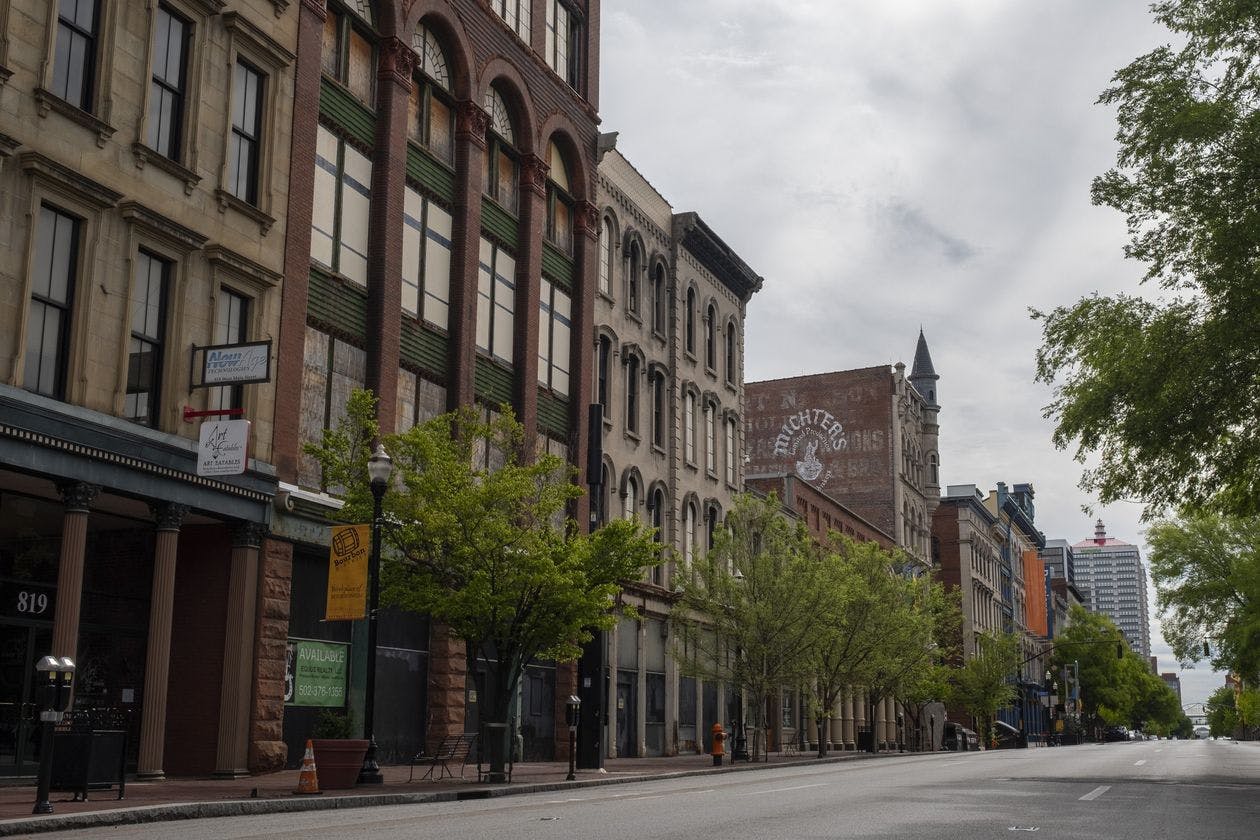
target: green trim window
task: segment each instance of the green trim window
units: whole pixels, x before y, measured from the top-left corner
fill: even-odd
[[[478,351],[510,366],[514,360],[514,325],[515,261],[512,256],[483,236],[480,240],[480,250],[478,280],[478,303],[476,337]]]
[[[402,306],[403,311],[443,330],[448,329],[453,220],[450,213],[408,184],[405,190],[403,244]]]
[[[124,418],[143,425],[156,427],[159,421],[160,393],[166,320],[165,307],[172,267],[170,262],[141,249],[136,256],[136,271],[130,299],[131,327],[124,412]]]
[[[321,63],[323,73],[346,87],[353,95],[370,108],[375,108],[374,91],[376,71],[374,16],[371,3],[362,0],[346,3],[329,0],[323,29]]]
[[[538,355],[539,359],[538,376],[541,385],[564,397],[569,395],[571,340],[571,298],[567,293],[544,278],[540,286],[539,343]]]
[[[485,194],[491,197],[505,210],[514,215],[517,213],[519,188],[519,155],[514,146],[514,129],[509,110],[504,99],[497,89],[492,87],[486,94],[484,105],[490,117],[487,135],[487,147],[484,159],[483,182]]]
[[[43,204],[40,211],[36,232],[31,284],[31,298],[28,313],[23,385],[27,390],[57,399],[63,399],[68,362],[69,334],[77,270],[81,220]]]
[[[412,48],[419,57],[409,102],[408,131],[409,139],[427,150],[440,160],[453,166],[454,158],[454,113],[449,66],[446,56],[440,44],[431,31],[419,24],[413,34]]]
[[[357,284],[366,288],[370,193],[372,165],[371,159],[322,125],[318,127],[312,220],[311,258],[319,264],[346,277]]]

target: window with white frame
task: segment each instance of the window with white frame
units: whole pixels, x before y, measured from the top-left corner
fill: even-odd
[[[100,17],[99,3],[95,0],[61,0],[58,4],[58,22],[55,47],[52,93],[81,110],[89,112],[94,111],[94,96]]]
[[[484,104],[490,118],[487,131],[487,147],[483,160],[483,180],[484,192],[493,199],[505,210],[513,214],[517,213],[519,186],[519,154],[515,148],[515,134],[510,112],[504,98],[498,90],[492,87],[487,92]]]
[[[521,38],[528,43],[530,39],[531,7],[531,0],[491,0],[491,6],[494,12]]]
[[[716,473],[716,410],[712,403],[706,403],[704,410],[704,418],[706,438],[706,470],[710,473]]]
[[[725,477],[728,485],[734,485],[736,478],[736,420],[732,417],[728,417],[725,422]]]
[[[684,398],[684,450],[685,460],[690,464],[696,464],[695,439],[696,430],[695,425],[696,418],[695,416],[696,398],[694,393],[688,391]]]
[[[449,315],[453,217],[448,211],[409,185],[405,188],[404,199],[401,303],[403,311],[441,329],[448,329]]]
[[[31,295],[28,312],[23,384],[26,390],[58,399],[64,398],[68,361],[70,327],[78,267],[81,220],[44,204],[40,209],[35,233],[34,256],[31,273]]]
[[[694,501],[688,500],[684,506],[683,523],[683,557],[684,567],[688,569],[692,568],[695,554],[697,513]]]
[[[624,497],[623,518],[627,520],[633,519],[637,514],[637,510],[639,501],[638,496],[639,490],[637,480],[633,474],[626,477]]]
[[[413,35],[412,48],[418,57],[409,103],[408,134],[410,139],[431,152],[442,161],[452,165],[454,158],[454,112],[449,64],[445,53],[435,35],[425,25],[418,25]]]
[[[545,58],[548,64],[568,85],[576,90],[579,86],[578,73],[580,46],[578,16],[571,11],[563,0],[546,0],[546,11]]]
[[[604,216],[600,230],[599,251],[598,288],[600,292],[610,297],[612,293],[611,281],[613,258],[613,244],[615,236],[611,219]]]
[[[172,160],[180,160],[183,144],[183,118],[187,87],[187,64],[192,24],[163,4],[158,5],[154,30],[147,143],[150,148]]]
[[[539,339],[539,363],[538,376],[540,384],[563,396],[569,396],[570,343],[571,331],[571,300],[568,294],[544,278],[540,285]]]
[[[166,320],[165,308],[172,267],[171,262],[141,249],[135,260],[136,270],[130,298],[130,332],[124,412],[124,418],[140,424],[155,427],[159,421],[161,379],[162,375]]]
[[[479,270],[478,274],[477,347],[479,351],[509,365],[513,364],[514,356],[513,339],[514,325],[515,259],[484,236],[480,240]]]
[[[322,125],[318,127],[312,217],[311,256],[317,263],[343,275],[361,286],[367,285],[367,259],[372,169],[372,160]]]
[[[221,288],[215,300],[215,311],[211,338],[212,344],[219,345],[237,344],[248,340],[248,322],[250,306],[249,298],[227,289]],[[215,409],[241,408],[243,404],[243,385],[220,386],[209,389],[208,396],[208,408]]]

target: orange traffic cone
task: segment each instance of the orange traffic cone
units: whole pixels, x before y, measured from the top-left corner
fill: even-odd
[[[312,741],[307,739],[299,779],[298,787],[295,793],[302,795],[314,795],[321,794],[318,784],[317,772],[314,758]]]

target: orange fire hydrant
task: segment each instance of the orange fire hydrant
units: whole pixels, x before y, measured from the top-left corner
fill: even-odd
[[[711,727],[712,743],[711,754],[713,758],[713,766],[721,766],[724,754],[724,742],[726,736],[721,723],[716,723]]]

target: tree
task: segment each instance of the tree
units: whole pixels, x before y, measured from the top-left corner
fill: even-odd
[[[819,551],[802,525],[789,520],[782,512],[776,497],[738,496],[722,527],[716,530],[714,546],[681,574],[679,597],[671,613],[671,621],[678,630],[672,653],[686,676],[724,683],[739,693],[752,712],[756,734],[764,728],[765,701],[786,686],[803,685],[810,676],[809,664],[828,590],[820,577]],[[757,755],[756,735],[752,749]]]
[[[1224,737],[1232,734],[1239,725],[1238,711],[1236,707],[1234,689],[1226,684],[1218,688],[1210,695],[1205,705],[1206,716],[1211,735]]]
[[[1260,315],[1260,188],[1260,81],[1260,5],[1209,0],[1163,0],[1152,5],[1153,13],[1174,35],[1180,46],[1161,46],[1119,71],[1099,102],[1118,107],[1118,166],[1093,181],[1092,200],[1126,214],[1130,239],[1125,255],[1148,264],[1145,278],[1155,295],[1089,296],[1072,305],[1033,314],[1043,325],[1043,343],[1037,354],[1037,379],[1056,388],[1045,415],[1055,419],[1054,443],[1063,449],[1075,443],[1078,460],[1096,453],[1099,464],[1084,474],[1081,487],[1096,492],[1102,504],[1137,496],[1155,512],[1169,507],[1214,508],[1239,514],[1260,514],[1260,425],[1254,422],[1260,379],[1257,327]]]
[[[1129,711],[1129,724],[1133,729],[1148,733],[1167,736],[1179,725],[1182,713],[1178,696],[1164,681],[1148,670],[1142,670],[1137,674],[1134,699]]]
[[[322,463],[326,484],[338,490],[345,503],[338,516],[345,521],[366,521],[371,517],[372,501],[365,465],[372,442],[379,439],[393,459],[395,478],[384,498],[383,542],[390,548],[382,564],[382,602],[430,615],[467,643],[483,721],[506,723],[526,664],[538,659],[564,661],[575,659],[594,629],[611,629],[620,613],[614,604],[623,580],[639,578],[645,569],[660,562],[659,547],[636,522],[614,521],[588,537],[564,516],[567,504],[583,492],[571,482],[575,471],[558,457],[542,453],[529,457],[520,425],[506,406],[498,417],[486,423],[472,407],[437,417],[402,434],[381,436],[375,420],[375,399],[369,392],[356,391],[348,402],[346,419],[307,450]],[[502,772],[507,740],[490,748],[491,772]]]
[[[1126,724],[1135,696],[1135,678],[1147,667],[1125,647],[1122,634],[1108,617],[1088,611],[1078,605],[1071,609],[1067,626],[1056,640],[1052,657],[1053,669],[1069,668],[1079,675],[1078,687],[1081,712],[1088,726],[1095,727],[1101,724]],[[1117,657],[1118,649],[1122,655]]]
[[[1017,690],[1010,678],[1018,673],[1021,651],[1018,637],[1010,633],[986,633],[977,636],[978,653],[953,672],[950,696],[951,702],[960,706],[976,720],[984,742],[988,743],[993,737],[993,723],[999,709],[1016,698]]]
[[[1236,673],[1253,685],[1260,676],[1260,519],[1198,514],[1155,523],[1148,531],[1150,573],[1157,589],[1157,603],[1165,637],[1181,663],[1189,663],[1201,659],[1205,645],[1214,652],[1212,663],[1215,668]]]

